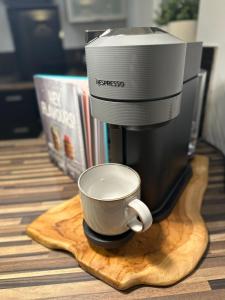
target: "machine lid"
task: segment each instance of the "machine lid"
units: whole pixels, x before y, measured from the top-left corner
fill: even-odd
[[[133,27],[129,28],[116,28],[108,29],[101,34],[100,36],[103,37],[108,36],[125,35],[135,35],[152,34],[162,32],[166,33],[165,32],[159,28],[155,27]]]
[[[123,46],[152,45],[184,44],[184,41],[181,40],[157,27],[132,27],[130,28],[117,28],[107,29],[97,37],[91,40],[86,46],[86,48],[97,47],[104,47]]]

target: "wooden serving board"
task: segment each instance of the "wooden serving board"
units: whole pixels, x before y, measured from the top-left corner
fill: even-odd
[[[63,249],[72,253],[76,258],[80,265],[83,269],[116,288],[122,290],[139,284],[143,284],[159,286],[166,286],[176,283],[187,275],[195,268],[202,256],[207,246],[208,240],[208,233],[205,225],[200,213],[203,196],[207,186],[208,176],[208,159],[203,156],[196,156],[192,163],[193,169],[193,176],[181,196],[176,206],[168,218],[160,222],[155,224],[147,231],[141,234],[137,234],[126,244],[119,249],[109,250],[90,245],[84,234],[82,224],[82,214],[79,195],[51,209],[39,217],[27,228],[27,232],[33,239],[46,246],[53,249]]]

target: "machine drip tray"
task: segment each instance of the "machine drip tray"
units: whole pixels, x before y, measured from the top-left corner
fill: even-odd
[[[189,180],[192,176],[192,169],[189,163],[179,178],[176,183],[171,190],[163,204],[163,206],[156,210],[152,212],[154,222],[158,222],[167,217],[170,213],[174,207],[182,192],[186,186]],[[107,236],[99,234],[92,230],[83,219],[83,226],[84,232],[89,241],[95,245],[103,247],[107,249],[111,249],[120,247],[133,237],[134,232],[130,230],[120,235],[112,236]]]
[[[108,236],[99,234],[94,231],[89,227],[85,221],[84,219],[83,222],[83,226],[84,232],[89,241],[95,245],[103,247],[107,249],[112,249],[117,248],[121,246],[127,242],[127,241],[133,237],[134,233],[132,230],[128,230],[128,231],[122,234],[113,236]]]
[[[170,191],[164,202],[162,206],[156,210],[152,211],[153,220],[154,222],[158,222],[167,217],[170,213],[174,207],[178,199],[192,176],[192,169],[190,164],[188,162],[188,164],[177,181],[176,183]]]

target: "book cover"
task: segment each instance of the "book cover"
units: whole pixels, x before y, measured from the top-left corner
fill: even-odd
[[[64,155],[63,136],[63,125],[60,118],[59,118],[61,106],[61,85],[54,81],[37,77],[35,77],[34,82],[35,82],[35,86],[38,102],[41,117],[47,143],[49,154],[51,158],[62,170],[66,171]]]
[[[43,125],[47,141],[50,157],[56,162],[58,166],[75,179],[87,168],[97,164],[109,161],[108,152],[108,141],[107,124],[101,122],[91,116],[90,100],[87,77],[35,75],[35,84]]]
[[[79,95],[77,86],[73,83],[54,76],[43,76],[35,76],[35,85],[44,129],[46,137],[50,156],[56,162],[58,166],[66,172],[70,173],[74,178],[78,178],[81,172],[85,170],[87,167],[85,152],[85,146],[84,142],[82,120],[79,103]]]

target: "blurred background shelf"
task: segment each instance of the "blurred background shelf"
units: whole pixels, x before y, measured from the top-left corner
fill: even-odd
[[[18,82],[16,83],[10,83],[0,84],[0,128],[1,126],[0,135],[0,139],[11,139],[31,137],[37,137],[41,133],[42,129],[36,96],[33,83],[31,82]]]

